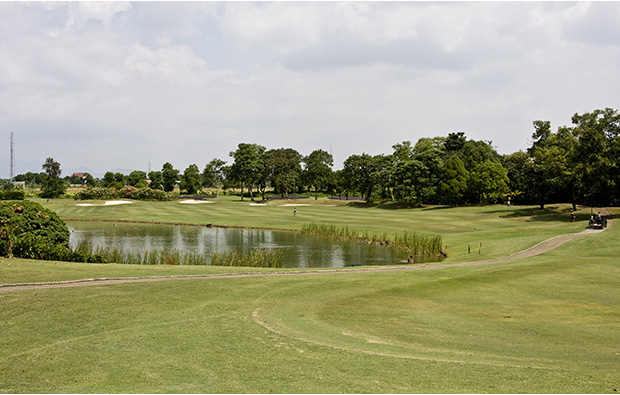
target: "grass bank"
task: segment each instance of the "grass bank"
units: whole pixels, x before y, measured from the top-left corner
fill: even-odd
[[[619,247],[620,228],[615,224],[603,232],[582,236],[546,254],[505,264],[486,266],[369,273],[350,270],[334,274],[179,280],[73,288],[43,289],[0,293],[0,393],[58,393],[436,393],[613,393],[620,389],[620,339]],[[473,225],[488,234],[497,229],[496,242],[504,246],[512,245],[512,234],[524,242],[518,224],[539,238],[568,229],[581,230],[584,225],[561,222],[563,209],[537,215],[511,215],[503,207],[387,212],[372,207],[368,215],[396,222],[399,216],[412,223],[434,222],[445,217],[453,218],[452,227],[467,230]],[[1,259],[0,278],[16,282],[53,277],[59,279],[191,273],[257,271],[253,268],[108,265],[56,263]],[[339,219],[359,216],[365,208],[345,207]],[[297,218],[307,210],[298,208]],[[426,218],[417,222],[416,214]]]
[[[607,393],[619,388],[620,295],[616,292],[620,269],[617,262],[619,227],[613,227],[603,233],[584,236],[549,253],[510,264],[401,272],[360,273],[352,271],[336,274],[165,281],[65,289],[48,289],[0,293],[0,319],[3,335],[0,339],[0,392],[125,393],[269,393]],[[98,269],[133,269],[125,265],[80,265]],[[138,266],[134,269],[168,269]],[[6,259],[0,265],[6,271]]]

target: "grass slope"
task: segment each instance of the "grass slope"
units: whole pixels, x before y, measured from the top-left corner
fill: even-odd
[[[620,294],[616,291],[620,275],[618,238],[620,227],[614,225],[604,232],[580,237],[547,254],[506,264],[411,271],[361,273],[353,270],[338,274],[179,280],[61,289],[46,289],[0,293],[0,392],[91,393],[512,393],[614,393],[620,386]],[[77,276],[95,277],[102,274],[202,272],[232,268],[148,267],[125,265],[44,264],[26,261],[0,260],[0,279],[11,273],[12,280],[42,278],[47,267],[55,278],[71,277],[72,270],[82,270]],[[428,211],[431,221],[446,217],[465,219],[479,218],[476,227],[502,229],[505,237],[495,236],[498,244],[511,245],[510,228],[519,220],[526,228],[539,226],[536,237],[559,230],[551,221],[489,213],[498,207]],[[416,216],[416,212],[387,211],[395,217]],[[380,209],[372,209],[370,215],[387,215]],[[455,228],[473,226],[455,223]]]

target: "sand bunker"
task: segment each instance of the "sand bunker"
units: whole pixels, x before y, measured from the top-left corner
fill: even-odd
[[[75,205],[77,206],[107,206],[114,205],[127,204],[131,204],[134,202],[128,201],[107,201],[104,203],[99,204],[93,203],[79,203]]]
[[[179,203],[186,204],[197,204],[210,203],[214,203],[211,201],[198,200],[192,199],[188,199],[190,200],[184,200],[179,202]]]
[[[251,203],[248,205],[253,206],[266,206],[266,204],[260,203]]]

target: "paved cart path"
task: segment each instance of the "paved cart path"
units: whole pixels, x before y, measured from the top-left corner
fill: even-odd
[[[255,277],[283,275],[316,275],[332,273],[368,272],[387,271],[412,270],[440,269],[456,267],[479,266],[510,262],[542,254],[552,250],[580,236],[601,232],[605,230],[587,229],[581,232],[562,235],[553,237],[525,250],[507,256],[479,261],[449,264],[442,264],[415,266],[368,267],[364,268],[347,269],[341,268],[335,269],[306,270],[260,273],[241,273],[190,275],[135,277],[107,278],[85,279],[54,282],[13,284],[0,284],[0,293],[12,292],[22,290],[42,289],[75,287],[126,283],[149,282],[167,280],[208,278],[232,278]],[[612,225],[614,219],[609,219],[608,228]]]

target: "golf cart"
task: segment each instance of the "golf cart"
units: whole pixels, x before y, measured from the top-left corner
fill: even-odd
[[[589,224],[588,228],[591,229],[605,229],[607,225],[607,218],[599,213],[596,215],[592,215]]]

